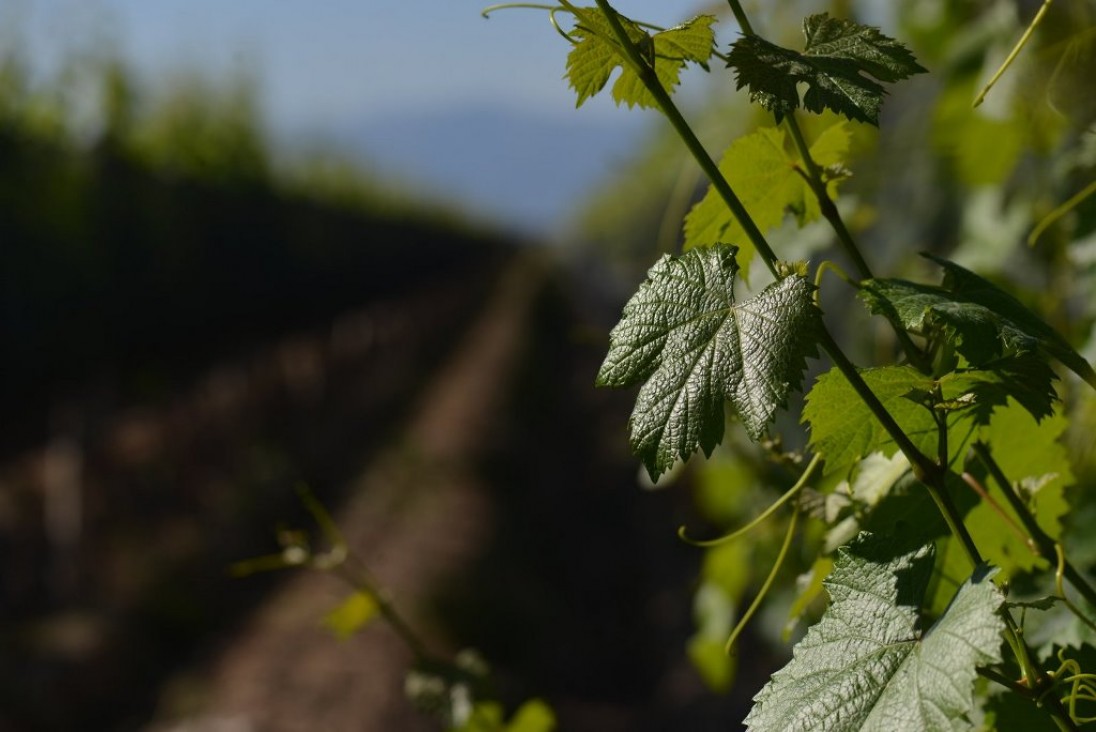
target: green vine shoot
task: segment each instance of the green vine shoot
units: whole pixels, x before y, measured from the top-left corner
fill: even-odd
[[[703,606],[711,627],[732,628],[724,643],[726,653],[781,586],[793,596],[789,633],[801,617],[814,620],[794,645],[790,660],[757,693],[744,723],[749,730],[843,730],[1080,729],[1096,720],[1096,588],[1089,575],[1092,554],[1074,557],[1066,530],[1071,500],[1086,501],[1065,445],[1073,417],[1094,400],[1096,372],[1078,348],[1070,310],[1046,317],[1002,277],[981,275],[930,240],[898,257],[880,257],[859,241],[865,228],[846,192],[873,165],[871,155],[855,153],[854,137],[895,145],[885,108],[892,91],[938,73],[889,31],[838,13],[814,12],[802,20],[800,42],[788,45],[786,27],[763,28],[739,0],[666,28],[628,17],[607,0],[588,6],[560,2],[491,5],[483,15],[517,9],[544,11],[568,49],[565,74],[578,106],[607,90],[616,104],[659,112],[707,181],[681,225],[680,251],[654,260],[612,331],[596,386],[638,389],[628,428],[630,449],[654,481],[679,464],[747,455],[747,439],[779,454],[790,477],[781,497],[713,540],[696,540],[702,531],[680,528],[681,539],[712,557],[735,557],[720,580],[703,585],[726,601]],[[1059,137],[1028,154],[1059,155],[1058,169],[1076,173],[1032,212],[1028,239],[1091,237],[1096,218],[1087,208],[1096,155],[1066,161],[1096,133],[1096,110],[1074,104],[1069,120],[1055,122]],[[1046,0],[981,92],[939,118],[974,120],[959,156],[985,144],[995,122],[973,106],[999,104],[1011,75],[1032,75],[1057,48],[1039,40],[1047,26],[1067,36],[1072,54],[1091,53],[1092,25],[1070,29]],[[674,96],[687,66],[730,77],[740,101],[755,105],[759,125],[719,151],[710,150]],[[857,307],[885,345],[874,360],[854,356],[840,313]],[[771,567],[744,613],[734,610],[749,581],[740,579],[752,540],[762,543],[769,537]],[[823,227],[841,262],[803,260],[802,249],[789,245],[788,227]],[[784,413],[801,395],[805,443],[795,460],[779,446],[798,442]],[[1067,113],[1018,83],[1011,95],[1030,94],[1028,109],[1052,106],[1046,119]],[[978,22],[972,4],[940,3],[938,10]],[[792,559],[810,568],[797,585],[784,568]],[[1070,19],[1096,17],[1092,4],[1076,3]],[[956,170],[974,181],[989,175],[984,165]],[[965,133],[957,123],[941,124],[940,140]],[[975,89],[976,79],[952,61],[967,87]],[[769,12],[769,25],[784,24],[786,14]],[[808,608],[825,595],[829,602],[812,616]],[[718,43],[717,28],[735,38]]]

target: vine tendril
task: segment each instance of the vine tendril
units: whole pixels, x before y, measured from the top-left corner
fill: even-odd
[[[793,506],[793,512],[779,553],[764,583],[756,596],[731,632],[725,645],[725,652],[730,656],[736,641],[769,592],[776,577],[785,560],[795,532],[799,511],[797,506]]]
[[[731,541],[748,533],[763,522],[788,501],[795,497],[808,481],[821,460],[821,454],[816,454],[793,486],[763,512],[744,526],[730,533],[720,537],[708,540],[699,540],[690,538],[687,534],[687,529],[684,525],[678,528],[678,535],[680,539],[693,546],[708,548],[718,546]]]

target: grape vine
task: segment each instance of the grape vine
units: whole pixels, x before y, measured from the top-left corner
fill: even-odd
[[[704,13],[666,30],[623,15],[606,0],[584,8],[561,0],[555,5],[493,5],[484,15],[509,7],[542,8],[571,48],[565,71],[579,106],[610,85],[615,103],[660,111],[708,179],[708,189],[684,219],[681,255],[663,257],[653,265],[613,330],[597,386],[640,388],[629,424],[631,448],[654,480],[698,451],[710,456],[726,439],[726,414],[798,472],[794,487],[762,515],[722,539],[694,543],[713,550],[740,542],[747,531],[791,509],[777,566],[797,533],[818,552],[796,613],[825,589],[830,605],[793,649],[793,659],[760,690],[745,723],[750,730],[958,730],[989,723],[1000,729],[1028,729],[1028,723],[1073,730],[1091,721],[1096,688],[1085,637],[1039,637],[1040,615],[1069,616],[1090,632],[1096,588],[1063,547],[1068,488],[1075,479],[1061,439],[1069,410],[1059,397],[1096,384],[1096,371],[1065,337],[1006,289],[938,254],[926,255],[944,273],[940,283],[877,276],[836,202],[851,174],[850,125],[879,126],[889,86],[929,72],[905,45],[873,26],[819,12],[803,20],[801,45],[791,49],[759,35],[739,0],[728,3],[740,36],[722,53],[713,33],[721,19]],[[896,349],[894,361],[859,367],[845,352],[819,304],[820,274],[836,264],[785,261],[770,237],[790,214],[799,227],[823,219],[857,275],[841,275],[870,313],[891,329]],[[718,70],[717,60],[732,71],[736,85],[775,122],[733,141],[717,163],[672,97],[686,65]],[[772,421],[804,383],[809,361],[824,357],[833,365],[808,387],[803,415],[811,459],[782,452]],[[743,299],[735,289],[758,258],[773,280],[757,294]],[[975,101],[980,104],[1047,13],[1047,0],[1008,60]],[[1085,199],[1076,196],[1054,210],[1032,234],[1032,240]],[[828,126],[808,137],[803,113],[824,115]],[[774,568],[742,620],[751,617],[778,574]],[[1058,368],[1073,373],[1066,390]],[[741,619],[730,635],[729,649],[742,627]],[[1014,587],[1038,596],[1018,599]]]

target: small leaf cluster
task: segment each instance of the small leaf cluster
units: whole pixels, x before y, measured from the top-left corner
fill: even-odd
[[[655,99],[645,87],[637,71],[628,65],[605,17],[595,8],[578,9],[577,23],[569,34],[576,42],[567,59],[567,79],[577,95],[576,108],[603,89],[616,69],[623,68],[610,93],[616,103],[650,108],[656,106]],[[681,71],[688,62],[705,65],[714,51],[713,15],[701,15],[673,28],[650,34],[640,25],[622,16],[618,16],[630,39],[640,51],[662,87],[670,91],[678,85]]]

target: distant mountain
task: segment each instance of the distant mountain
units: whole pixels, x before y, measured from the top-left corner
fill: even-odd
[[[623,164],[632,148],[641,142],[649,116],[622,114],[608,120],[606,115],[585,114],[586,110],[566,110],[549,117],[503,108],[473,106],[376,119],[335,133],[334,143],[360,157],[372,172],[393,175],[398,181],[422,187],[428,194],[454,200],[477,214],[485,214],[521,232],[548,237],[570,218],[581,198]]]

